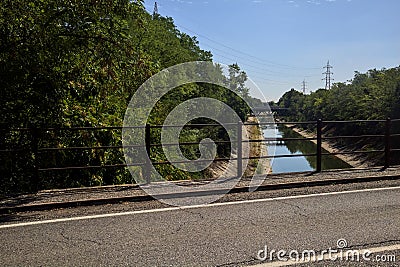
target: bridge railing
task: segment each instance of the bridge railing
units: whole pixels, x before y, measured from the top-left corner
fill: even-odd
[[[287,138],[280,138],[249,141],[252,142],[263,142],[272,140],[279,141],[316,141],[316,149],[315,153],[307,154],[293,154],[274,156],[265,156],[260,158],[275,158],[298,157],[306,156],[307,157],[316,157],[316,172],[322,172],[322,164],[323,156],[366,154],[384,154],[384,165],[381,167],[389,168],[391,164],[393,152],[400,152],[400,148],[392,148],[392,144],[391,140],[395,137],[400,137],[400,133],[392,133],[392,123],[400,123],[400,119],[391,119],[389,118],[385,120],[363,120],[341,121],[325,121],[321,120],[301,122],[275,122],[276,125],[304,126],[313,125],[315,129],[315,137]],[[347,139],[364,139],[369,138],[383,139],[383,145],[384,149],[354,150],[351,151],[323,152],[323,141],[331,141]],[[326,136],[323,131],[323,127],[332,124],[358,124],[363,123],[383,124],[382,125],[383,134],[346,135]],[[270,125],[273,123],[258,123],[261,125]]]
[[[305,156],[312,156],[317,158],[315,172],[322,172],[322,166],[323,156],[330,155],[361,154],[383,154],[384,162],[383,167],[387,168],[391,166],[392,156],[393,152],[400,152],[400,148],[393,148],[391,142],[394,137],[400,138],[400,133],[392,133],[393,123],[400,123],[400,119],[393,120],[388,119],[385,120],[328,121],[291,122],[257,123],[237,123],[237,140],[217,140],[213,142],[218,145],[231,145],[234,141],[237,148],[237,155],[233,158],[222,157],[211,160],[203,160],[203,162],[237,160],[237,175],[240,176],[243,172],[242,166],[243,160],[255,160],[277,158],[285,158]],[[29,154],[29,159],[32,159],[33,175],[34,183],[40,184],[40,175],[45,172],[60,172],[68,170],[88,170],[118,168],[124,168],[134,166],[142,168],[142,175],[146,177],[146,181],[150,184],[151,180],[149,173],[150,165],[161,165],[182,163],[177,161],[173,162],[167,161],[153,161],[151,162],[144,160],[128,164],[124,162],[122,150],[125,147],[121,144],[113,145],[95,145],[87,146],[81,145],[65,147],[52,147],[42,146],[42,144],[51,143],[43,139],[46,134],[57,132],[67,134],[80,132],[83,139],[85,134],[96,132],[109,132],[122,131],[124,127],[77,127],[75,128],[25,128],[9,129],[1,128],[0,132],[4,138],[0,142],[0,155],[3,159],[8,157],[12,158],[21,153]],[[252,143],[285,142],[289,141],[316,142],[316,148],[315,153],[306,154],[268,155],[253,157],[244,157],[241,152],[243,143],[246,142]],[[265,138],[257,140],[243,140],[242,132],[243,126],[250,125],[254,125],[267,126],[272,124],[281,125],[312,126],[315,130],[316,134],[312,137],[290,138]],[[94,164],[92,163],[81,166],[77,161],[74,165],[68,166],[48,166],[51,161],[51,153],[65,152],[86,153],[99,150],[104,151],[117,150],[120,156],[119,162],[104,164]],[[329,153],[323,152],[322,144],[324,140],[331,141],[342,139],[362,139],[364,138],[372,139],[370,138],[382,139],[382,149],[358,150]],[[344,124],[356,124],[365,123],[382,124],[382,134],[345,135],[341,136],[332,136],[324,135],[324,126],[331,124],[339,125]],[[193,128],[212,127],[223,127],[218,124],[195,124],[193,125],[148,125],[141,127],[129,127],[145,130],[145,144],[132,145],[128,148],[145,148],[149,155],[152,147],[171,146],[192,146],[199,145],[199,142],[184,142],[165,144],[155,143],[151,138],[151,130],[172,127],[189,127]],[[25,135],[24,139],[27,147],[13,147],[9,148],[5,142],[5,136],[14,134]],[[14,167],[12,164],[4,164],[1,168]]]

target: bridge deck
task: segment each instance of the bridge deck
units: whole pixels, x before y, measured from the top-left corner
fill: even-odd
[[[24,210],[34,209],[41,209],[41,205],[46,205],[50,203],[54,203],[53,207],[57,207],[57,203],[61,204],[68,202],[73,206],[80,205],[86,205],[85,202],[91,205],[91,202],[95,204],[97,200],[101,200],[102,204],[107,203],[107,199],[112,203],[131,200],[135,198],[148,197],[146,193],[140,189],[137,185],[123,185],[119,186],[110,186],[90,188],[83,188],[59,190],[50,190],[42,191],[37,193],[11,197],[0,200],[0,213],[4,212],[8,209],[13,210],[13,208]],[[281,174],[268,175],[262,185],[274,187],[291,183],[311,183],[317,181],[332,181],[340,179],[347,181],[363,178],[368,179],[383,180],[399,176],[395,179],[400,179],[400,166],[382,171],[380,168],[359,169],[355,169],[339,171],[325,171],[321,173],[316,173],[310,176],[310,172]],[[250,178],[243,178],[235,188],[246,188],[250,183]],[[181,181],[180,183],[186,185],[199,185],[199,183],[205,183],[208,181]]]

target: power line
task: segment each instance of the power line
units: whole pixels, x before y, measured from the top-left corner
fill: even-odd
[[[325,78],[321,80],[325,80],[326,84],[325,85],[325,89],[326,89],[330,90],[331,88],[331,81],[335,80],[331,77],[334,74],[331,71],[332,67],[333,68],[330,64],[328,59],[327,65],[323,68],[327,70],[323,73],[325,76]]]
[[[217,51],[224,53],[224,54],[232,57],[246,61],[263,66],[268,66],[265,64],[263,64],[254,60],[252,60],[248,58],[230,53],[229,53],[224,50],[214,47],[213,46],[203,42],[201,43],[204,44],[210,48]],[[279,74],[285,74],[287,73],[273,71],[268,69],[263,68],[256,66],[248,64],[245,65],[250,66],[270,73]],[[222,57],[227,58],[226,56],[223,56],[214,52],[213,51],[213,55],[217,55]],[[236,61],[236,59],[235,60],[231,59],[231,60]]]
[[[226,55],[224,55],[217,53],[213,52],[213,56],[218,56],[222,58],[224,58],[232,62],[236,62],[240,65],[247,66],[246,69],[249,69],[247,68],[258,70],[252,72],[258,72],[259,74],[276,77],[276,76],[283,77],[298,77],[303,76],[304,78],[304,75],[298,74],[294,74],[289,72],[283,73],[285,72],[280,72],[274,71],[260,67],[245,62],[249,60],[247,60],[232,54],[227,53],[219,49],[214,49],[221,52]],[[305,77],[317,76],[315,74],[313,75],[312,76],[309,72],[309,75]],[[231,56],[230,57],[226,56],[227,55]]]
[[[320,68],[312,67],[297,67],[278,63],[263,59],[260,59],[260,58],[233,48],[222,43],[214,40],[206,36],[193,31],[189,29],[188,28],[178,24],[176,24],[177,26],[190,32],[196,35],[206,39],[214,43],[226,48],[235,52],[246,56],[258,61],[257,64],[266,65],[264,66],[272,65],[276,67],[278,66],[291,69],[318,69]]]
[[[281,84],[291,84],[290,82],[284,81],[280,81],[266,78],[265,76],[286,76],[284,77],[302,76],[304,77],[304,73],[301,75],[292,73],[293,71],[297,72],[303,70],[308,70],[308,71],[320,69],[321,68],[309,67],[298,67],[282,64],[277,63],[259,58],[226,45],[220,42],[216,41],[212,39],[207,36],[197,33],[188,28],[181,25],[175,23],[175,25],[207,40],[220,46],[228,49],[235,53],[230,53],[225,50],[219,49],[209,44],[205,44],[211,48],[211,49],[219,51],[225,55],[222,55],[214,52],[213,54],[220,57],[224,58],[230,61],[235,62],[239,61],[239,64],[247,66],[246,68],[255,69],[259,71],[250,71],[257,74],[264,76],[250,75],[256,79],[256,80]],[[271,67],[283,69],[280,71],[275,71],[268,69],[266,69]],[[154,10],[158,12],[157,2],[155,1]],[[305,76],[306,77],[313,77],[317,75],[309,73],[311,75]],[[247,62],[250,62],[254,64],[248,64]]]
[[[205,39],[209,40],[211,42],[228,49],[242,55],[247,56],[245,57],[237,55],[233,55],[229,53],[224,50],[219,49],[208,44],[206,45],[215,50],[217,50],[225,54],[236,57],[249,62],[267,67],[273,66],[276,68],[283,68],[295,70],[315,70],[320,68],[310,67],[298,67],[282,64],[277,63],[263,59],[241,51],[214,40],[204,35],[198,33],[190,29],[179,24],[175,23],[177,26]],[[276,74],[287,75],[286,73],[274,71],[248,64],[245,65],[265,71]],[[158,11],[157,6],[157,2],[155,2],[154,10]],[[302,75],[294,75],[296,76],[304,76]],[[228,58],[225,55],[224,58]],[[212,53],[215,54],[217,53]]]

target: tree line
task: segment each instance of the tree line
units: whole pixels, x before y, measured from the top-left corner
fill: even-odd
[[[285,93],[279,100],[277,104],[281,107],[288,108],[287,114],[287,119],[293,121],[315,121],[319,119],[333,121],[364,120],[386,120],[387,118],[400,119],[400,66],[388,69],[383,69],[379,70],[375,69],[370,70],[365,73],[355,72],[354,78],[346,82],[335,83],[330,90],[320,89],[307,95],[293,89]],[[384,125],[381,123],[356,123],[352,124],[331,124],[325,127],[325,132],[330,135],[354,135],[377,134],[384,134]],[[350,141],[341,141],[343,144],[357,148],[370,149],[382,149],[383,144],[382,140],[370,139],[354,143],[354,140]],[[400,122],[393,122],[392,129],[392,133],[400,133]],[[400,141],[398,138],[392,138],[391,142],[393,148],[400,148]],[[400,155],[397,153],[393,153],[395,162],[400,164]],[[382,159],[373,159],[377,163],[381,163]]]
[[[212,61],[212,54],[200,48],[196,37],[190,36],[178,30],[172,18],[147,13],[142,0],[5,0],[0,2],[0,85],[1,89],[0,106],[0,155],[1,159],[0,174],[0,194],[36,191],[42,189],[117,184],[135,182],[126,168],[92,169],[37,173],[37,161],[41,168],[96,165],[123,164],[124,158],[121,150],[92,149],[79,151],[67,150],[34,154],[35,147],[54,147],[58,148],[96,146],[121,146],[121,132],[105,130],[91,131],[16,131],[11,129],[22,128],[35,129],[54,128],[122,126],[125,112],[131,98],[139,86],[151,76],[163,69],[180,63],[192,61]],[[235,89],[236,94],[207,84],[191,84],[182,86],[161,99],[152,112],[148,124],[162,124],[169,111],[182,102],[193,97],[204,96],[216,98],[228,104],[245,120],[250,108],[238,96],[254,101],[242,86],[247,77],[237,64],[232,64],[227,84]],[[198,141],[205,137],[216,139],[227,139],[227,131],[212,129],[184,130],[180,139],[187,141]],[[167,165],[156,167],[170,179],[188,178],[189,174]],[[161,161],[165,158],[160,148],[151,148],[151,156],[154,161]],[[198,147],[183,150],[188,158],[196,158],[199,154]],[[219,156],[230,154],[230,147],[218,147]],[[153,130],[151,140],[159,140],[160,133]],[[203,177],[203,173],[191,174],[195,178]],[[138,167],[138,176],[142,175]]]

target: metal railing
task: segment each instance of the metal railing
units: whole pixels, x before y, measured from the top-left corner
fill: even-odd
[[[305,156],[316,156],[316,172],[321,172],[323,156],[330,155],[355,154],[384,153],[384,168],[390,167],[392,158],[391,159],[392,152],[400,152],[400,148],[392,148],[391,139],[394,137],[400,137],[400,133],[392,133],[392,122],[400,122],[400,119],[393,120],[389,119],[386,120],[367,120],[345,121],[326,121],[290,122],[246,123],[239,122],[236,124],[237,134],[237,140],[223,140],[213,141],[218,145],[227,145],[236,142],[237,152],[236,158],[216,158],[212,160],[203,160],[208,162],[215,161],[220,161],[237,160],[237,175],[241,176],[243,172],[243,160],[281,158],[285,158]],[[121,145],[77,146],[65,147],[40,147],[39,144],[44,143],[42,138],[44,133],[60,131],[60,132],[95,131],[122,131],[125,127],[78,127],[74,128],[30,128],[0,129],[2,134],[13,132],[21,132],[30,133],[31,139],[31,148],[6,149],[0,148],[0,154],[28,152],[31,153],[34,159],[35,181],[39,183],[39,176],[41,172],[61,171],[68,170],[103,169],[112,168],[124,168],[132,166],[142,167],[142,172],[145,177],[147,182],[151,183],[149,171],[150,164],[155,165],[182,163],[178,161],[173,162],[167,161],[161,161],[155,162],[145,161],[128,164],[124,163],[101,165],[69,166],[64,166],[42,167],[43,155],[48,152],[69,151],[104,150],[120,150],[125,148]],[[307,142],[316,140],[316,153],[306,154],[270,155],[255,157],[244,157],[242,154],[242,146],[244,142],[254,143],[273,142],[304,141]],[[288,138],[265,138],[257,140],[243,140],[242,131],[242,127],[246,125],[256,125],[265,126],[274,125],[295,125],[299,126],[312,125],[316,131],[315,137]],[[322,144],[324,140],[353,139],[364,139],[367,138],[378,138],[383,139],[383,149],[352,151],[328,153],[323,153]],[[354,124],[357,123],[380,123],[384,125],[382,134],[347,135],[340,136],[327,136],[323,134],[323,127],[332,124]],[[188,127],[192,128],[215,127],[223,127],[218,124],[194,124],[190,125],[148,125],[141,127],[126,127],[145,130],[145,145],[124,146],[127,148],[145,148],[149,156],[152,147],[169,146],[188,146],[199,145],[199,142],[184,142],[164,144],[156,143],[152,143],[151,136],[151,130],[172,127]],[[235,123],[230,125],[235,127]]]
[[[316,172],[322,172],[322,156],[335,155],[358,154],[384,153],[384,168],[390,168],[391,156],[392,152],[398,152],[400,149],[392,149],[391,142],[392,137],[398,137],[400,134],[395,134],[391,133],[393,122],[400,122],[400,119],[393,119],[388,118],[385,120],[364,120],[342,121],[324,121],[320,119],[316,121],[298,122],[276,122],[277,125],[316,125],[316,136],[311,138],[307,137],[297,138],[276,138],[277,141],[311,141],[316,140],[316,153],[312,154],[298,154],[258,157],[261,158],[294,157],[307,156],[315,156],[317,159]],[[364,138],[383,138],[384,149],[382,150],[354,151],[356,150],[345,152],[333,152],[323,153],[323,149],[322,146],[323,140],[354,139],[362,139]],[[330,124],[354,124],[357,123],[384,123],[384,134],[374,134],[352,135],[342,136],[344,135],[334,136],[323,136],[323,126],[326,126]],[[260,125],[267,125],[271,123],[260,123]],[[260,140],[262,143],[266,139]]]

